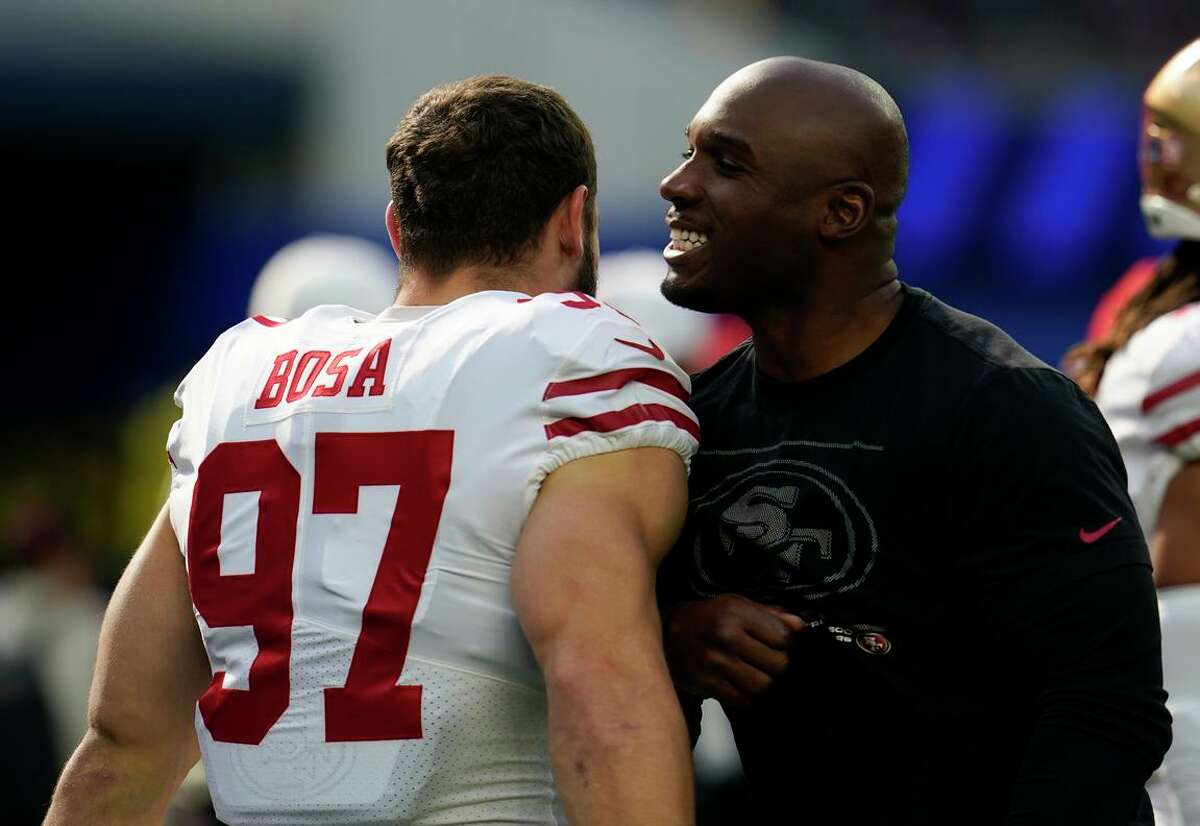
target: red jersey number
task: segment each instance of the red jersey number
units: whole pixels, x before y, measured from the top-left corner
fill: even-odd
[[[194,490],[187,550],[189,584],[195,609],[210,627],[253,626],[259,652],[249,668],[248,689],[225,689],[223,672],[217,672],[198,705],[211,737],[220,742],[259,744],[288,707],[292,617],[292,580],[301,477],[273,440],[219,444],[200,465]],[[400,485],[400,489],[374,583],[363,609],[362,625],[345,685],[325,689],[326,740],[330,742],[421,738],[421,686],[397,684],[405,662],[412,621],[434,543],[452,468],[453,434],[449,430],[381,433],[320,433],[316,435],[313,514],[356,514],[359,488],[365,485]],[[221,575],[218,554],[225,494],[260,492],[253,574]]]

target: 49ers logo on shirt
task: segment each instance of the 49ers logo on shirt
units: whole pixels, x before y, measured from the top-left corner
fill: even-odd
[[[251,411],[266,411],[288,407],[306,399],[337,398],[347,399],[381,397],[387,391],[385,380],[392,341],[389,337],[364,352],[363,346],[337,352],[329,349],[290,350],[276,356],[260,385],[260,389],[251,407]]]

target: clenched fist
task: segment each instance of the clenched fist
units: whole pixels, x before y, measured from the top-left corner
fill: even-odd
[[[667,660],[677,687],[696,695],[715,698],[723,704],[742,708],[769,689],[774,679],[784,673],[789,663],[789,650],[795,635],[807,626],[802,619],[775,606],[764,605],[737,595],[729,594],[705,600],[682,603],[664,613],[664,644]]]

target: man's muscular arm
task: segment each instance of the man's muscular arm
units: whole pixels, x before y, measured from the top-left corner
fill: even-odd
[[[665,665],[654,588],[656,568],[680,531],[686,505],[686,479],[682,462],[673,452],[658,448],[639,448],[575,460],[547,477],[520,539],[513,570],[513,596],[518,616],[545,675],[548,699],[550,751],[556,782],[572,825],[607,824],[671,826],[693,823],[691,754],[685,724]]]
[[[160,823],[173,792],[199,755],[192,721],[196,701],[212,677],[190,604],[184,563],[165,506],[120,580],[105,615],[89,706],[89,729],[60,777],[45,825],[134,826]]]

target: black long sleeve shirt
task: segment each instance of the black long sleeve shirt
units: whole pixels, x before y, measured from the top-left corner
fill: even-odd
[[[659,576],[668,603],[732,592],[791,609],[814,623],[800,635],[789,672],[753,708],[730,715],[755,807],[746,822],[871,826],[878,824],[1126,825],[1151,823],[1142,787],[1171,740],[1162,684],[1158,617],[1145,544],[1126,490],[1124,469],[1115,443],[1095,406],[1065,377],[1035,359],[997,328],[907,286],[904,305],[884,335],[852,362],[812,381],[783,384],[758,372],[752,342],[744,345],[694,380],[692,403],[701,420],[702,446],[692,465],[689,524]]]

